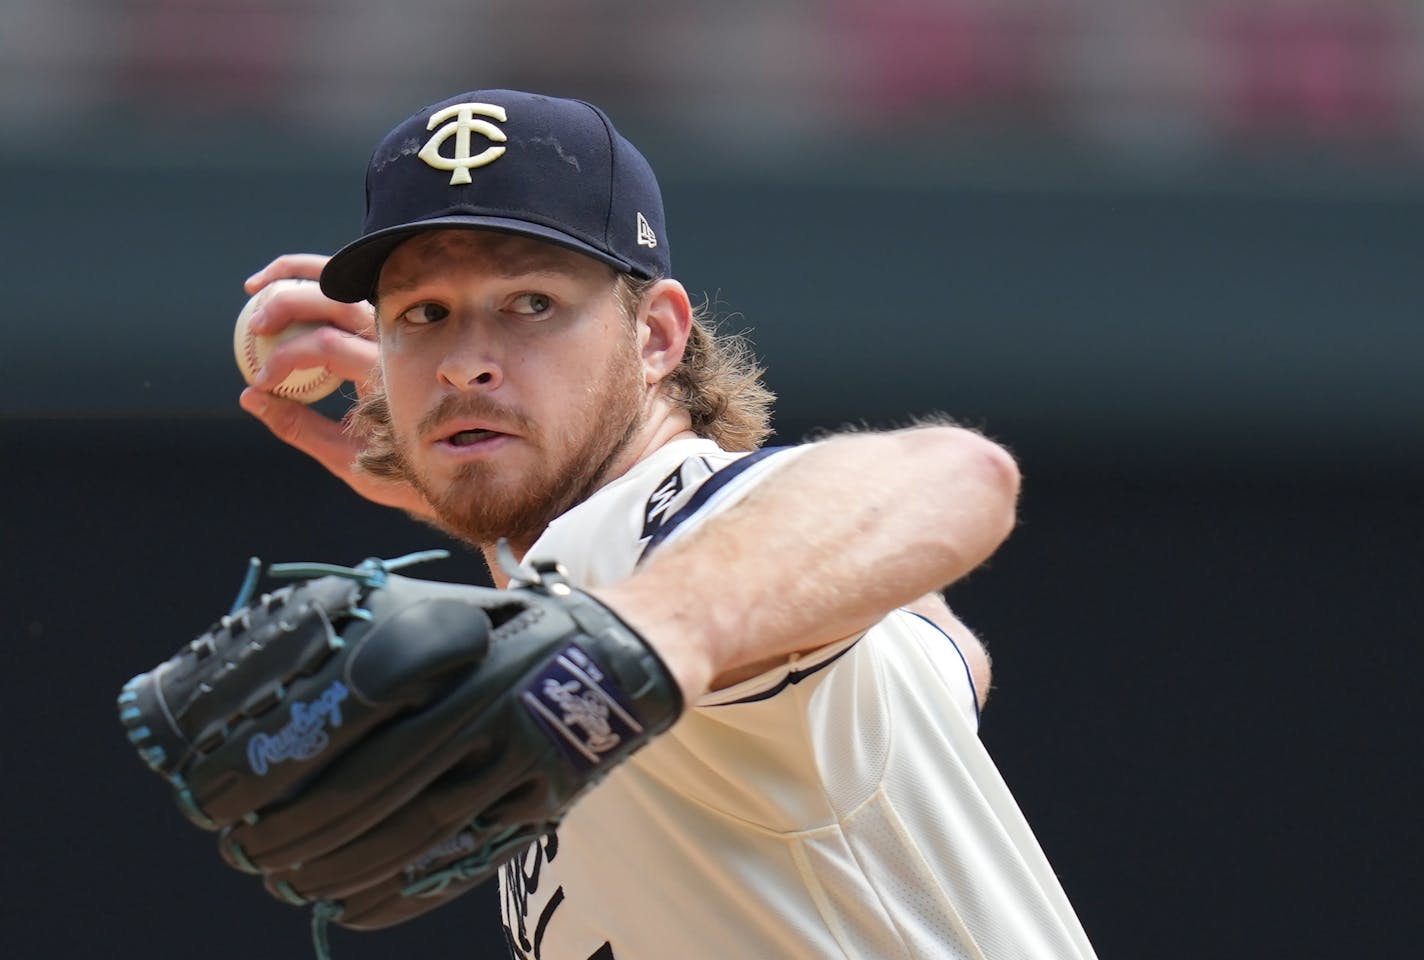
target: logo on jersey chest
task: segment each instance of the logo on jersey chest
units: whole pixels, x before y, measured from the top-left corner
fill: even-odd
[[[552,917],[564,899],[562,887],[557,887],[538,911],[534,924],[530,924],[531,899],[538,899],[541,878],[546,863],[555,860],[558,852],[558,838],[556,833],[550,833],[507,862],[501,869],[502,909],[506,939],[514,960],[542,959],[542,939]]]
[[[551,833],[531,844],[501,867],[501,903],[506,941],[512,960],[547,960],[544,952],[545,938],[555,924],[556,914],[566,903],[565,888],[560,884],[550,891],[549,886],[558,882],[548,865],[558,856],[559,844],[557,833]],[[605,940],[588,955],[588,960],[616,960],[611,943]],[[577,922],[566,908],[563,919]],[[541,897],[541,877],[544,882]]]

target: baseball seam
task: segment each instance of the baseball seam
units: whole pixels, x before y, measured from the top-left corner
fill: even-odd
[[[332,375],[330,369],[323,367],[313,367],[294,370],[283,382],[269,391],[278,395],[290,397],[315,389],[326,382]],[[244,350],[248,365],[249,375],[254,377],[263,364],[259,362],[256,349],[257,336],[248,329],[244,329]],[[304,369],[316,372],[305,376],[293,383],[293,378],[303,373]]]

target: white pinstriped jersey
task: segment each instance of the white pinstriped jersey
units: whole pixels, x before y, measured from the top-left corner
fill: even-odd
[[[706,696],[671,729],[621,766],[577,804],[559,830],[510,862],[501,873],[502,912],[511,953],[521,960],[727,960],[731,958],[940,958],[1080,960],[1095,955],[1036,840],[977,737],[977,704],[968,668],[952,639],[917,615],[897,610],[860,637],[789,660],[777,669]],[[672,442],[554,522],[531,550],[528,559],[557,558],[583,587],[611,583],[630,575],[644,551],[679,536],[735,501],[767,474],[799,453],[796,448],[731,455],[705,439]]]

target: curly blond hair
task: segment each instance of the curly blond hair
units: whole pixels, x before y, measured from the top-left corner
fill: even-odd
[[[770,418],[775,395],[762,381],[764,372],[746,335],[721,333],[709,303],[694,307],[692,325],[682,360],[662,384],[667,396],[688,412],[693,432],[732,452],[756,450],[771,433]],[[347,428],[360,434],[366,443],[357,458],[358,469],[378,479],[398,481],[406,478],[401,457],[392,433],[389,407],[383,387],[377,378],[347,417]],[[644,295],[658,281],[635,278],[625,274],[619,276],[618,296],[630,318],[635,317]]]

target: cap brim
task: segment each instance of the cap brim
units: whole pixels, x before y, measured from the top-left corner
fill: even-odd
[[[525,236],[550,242],[589,256],[622,272],[636,273],[640,272],[626,260],[612,255],[557,229],[517,219],[487,216],[453,215],[389,227],[364,236],[342,248],[327,262],[320,275],[320,286],[324,295],[334,300],[351,303],[374,299],[379,275],[385,261],[397,246],[413,235],[439,229],[462,229],[483,230]]]

